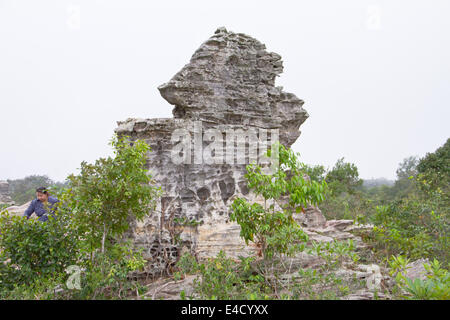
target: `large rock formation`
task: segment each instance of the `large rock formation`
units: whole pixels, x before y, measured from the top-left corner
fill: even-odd
[[[229,222],[229,207],[235,196],[250,196],[244,176],[253,150],[259,155],[266,152],[266,146],[277,140],[289,148],[300,135],[299,127],[309,116],[302,106],[304,102],[293,94],[285,92],[275,85],[275,79],[283,70],[281,58],[278,54],[266,51],[265,45],[253,38],[244,34],[229,32],[224,28],[219,28],[193,55],[189,63],[169,81],[158,88],[163,98],[173,105],[174,118],[156,119],[129,119],[118,123],[117,133],[146,141],[153,148],[148,157],[148,168],[164,192],[156,212],[143,222],[133,224],[133,236],[137,244],[144,248],[153,270],[161,270],[171,265],[180,253],[181,246],[197,252],[199,257],[213,256],[223,249],[228,255],[236,257],[254,249],[245,245],[239,237],[239,226]],[[208,150],[208,145],[212,140],[224,146],[222,161],[208,161],[208,155],[222,155],[222,150]],[[227,139],[239,131],[246,134],[245,142],[229,145]],[[186,148],[172,152],[180,140],[188,144]],[[174,157],[182,154],[184,162],[174,161]]]
[[[9,205],[13,205],[14,203],[15,202],[11,199],[9,191],[9,185],[7,181],[0,181],[0,205],[5,204]]]
[[[391,299],[387,289],[394,285],[393,279],[386,275],[388,270],[375,264],[365,264],[355,263],[347,259],[333,271],[335,276],[342,280],[345,285],[351,287],[351,291],[347,294],[342,296],[341,299],[348,300],[373,300],[376,296],[380,299]],[[313,214],[312,218],[297,220],[304,225],[303,229],[308,235],[310,240],[309,244],[332,242],[338,240],[342,241],[353,240],[357,250],[368,249],[359,236],[354,235],[353,232],[365,233],[370,231],[373,226],[356,224],[351,220],[330,220],[323,223],[318,223],[320,212],[311,208],[305,215]],[[180,299],[180,292],[183,291],[188,296],[199,298],[194,291],[194,278],[201,279],[201,275],[187,275],[186,278],[176,281],[172,278],[164,278],[153,281],[148,285],[149,290],[146,295],[155,299],[175,300]],[[302,278],[297,271],[301,269],[310,269],[319,270],[325,266],[326,261],[318,255],[301,252],[292,257],[284,257],[284,263],[277,265],[279,279],[287,281],[296,281]],[[330,284],[318,283],[313,286],[316,293],[334,290]],[[291,294],[293,292],[285,292]],[[237,234],[232,234],[237,237]]]
[[[161,273],[170,268],[184,250],[189,250],[200,258],[216,256],[221,249],[230,257],[244,256],[255,253],[256,247],[245,245],[240,236],[240,226],[229,221],[229,208],[235,197],[245,196],[251,201],[262,201],[249,192],[245,178],[246,165],[266,150],[266,146],[277,140],[289,148],[300,135],[299,127],[309,115],[302,107],[303,102],[293,94],[284,92],[281,87],[275,87],[275,79],[282,71],[281,56],[267,52],[263,44],[247,35],[233,33],[221,28],[196,51],[188,64],[169,81],[159,87],[161,95],[172,105],[174,118],[162,119],[129,119],[118,123],[117,133],[146,141],[153,149],[148,155],[148,169],[164,192],[156,211],[145,221],[132,223],[131,235],[138,246],[142,247],[149,262],[147,273]],[[326,220],[318,208],[308,207],[303,214],[295,214],[295,218],[309,236],[310,244],[318,242],[324,243],[339,240],[353,240],[357,249],[365,250],[360,237],[354,235],[351,231],[361,231],[371,227],[354,225],[352,220]],[[379,290],[385,281],[377,265],[355,265],[350,262],[338,270],[341,277],[364,282],[363,286],[347,299],[372,299],[374,289]],[[155,298],[178,299],[181,288],[192,293],[192,276],[180,282],[155,282],[150,293]],[[285,264],[297,268],[320,268],[326,262],[319,256],[302,252]],[[230,142],[229,132],[234,133],[244,132],[245,139]]]
[[[215,126],[221,125],[243,127],[246,131],[249,127],[281,130],[280,142],[290,147],[300,135],[299,127],[305,121],[308,116],[307,112],[302,108],[303,102],[293,94],[284,92],[281,87],[275,87],[275,79],[283,70],[281,58],[278,54],[267,52],[264,44],[244,34],[228,32],[223,28],[219,28],[212,37],[202,44],[192,57],[190,62],[169,81],[158,88],[162,96],[171,104],[175,106],[172,112],[176,119],[201,120],[207,126]]]

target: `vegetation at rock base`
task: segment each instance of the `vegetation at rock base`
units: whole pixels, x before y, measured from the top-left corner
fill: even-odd
[[[256,165],[248,165],[246,176],[248,187],[259,200],[251,201],[245,198],[235,198],[230,207],[230,219],[240,225],[242,240],[259,248],[253,256],[232,259],[222,251],[214,258],[200,260],[191,252],[181,255],[171,276],[175,284],[193,275],[192,291],[179,290],[179,299],[347,299],[353,294],[367,289],[367,283],[356,276],[361,261],[369,265],[374,263],[389,271],[391,284],[387,286],[384,279],[373,278],[374,283],[382,281],[382,291],[372,291],[372,298],[448,300],[450,296],[449,249],[449,139],[443,146],[422,158],[410,157],[400,163],[395,183],[366,185],[359,176],[357,167],[341,158],[330,170],[321,165],[312,166],[304,165],[293,151],[278,144],[280,166],[272,173]],[[45,223],[1,212],[0,221],[0,299],[111,299],[150,298],[147,285],[132,277],[134,272],[144,269],[147,263],[142,254],[125,237],[131,219],[141,220],[153,210],[161,192],[144,167],[150,147],[142,141],[130,142],[127,137],[113,137],[111,144],[115,151],[114,157],[97,160],[94,164],[82,163],[80,174],[69,176],[66,184],[55,191],[60,202],[54,215]],[[296,220],[308,205],[317,205],[328,219],[351,219],[371,226],[368,230],[356,229],[352,232],[361,237],[367,248],[361,251],[353,240],[321,242],[312,239]],[[409,277],[410,262],[425,258],[423,276],[413,279]],[[305,258],[319,263],[312,268]]]
[[[358,186],[353,192],[343,191],[329,195],[325,200],[321,208],[327,218],[340,219],[354,219],[362,222],[374,224],[373,232],[364,240],[371,243],[380,258],[388,259],[392,255],[401,254],[413,259],[424,258],[437,259],[447,266],[450,261],[449,232],[450,205],[449,196],[450,139],[434,153],[427,154],[424,158],[408,157],[401,162],[397,171],[397,179],[392,186],[387,185],[370,188]],[[347,169],[345,175],[349,176],[347,181],[355,180],[355,171]],[[335,170],[336,166],[325,177],[333,177],[337,175],[329,175]],[[333,182],[325,178],[329,185]],[[355,184],[349,183],[347,189]]]
[[[60,274],[64,271],[66,267],[77,262],[77,235],[70,221],[70,216],[57,214],[56,217],[50,217],[47,223],[42,223],[36,219],[27,220],[23,217],[12,216],[7,214],[2,214],[0,217],[1,233],[0,238],[0,246],[2,251],[0,254],[0,289],[13,289],[15,285],[20,284],[27,286],[33,283],[36,278],[45,278]]]
[[[305,175],[306,166],[298,160],[298,155],[281,145],[273,145],[279,149],[279,167],[271,174],[263,173],[264,169],[256,165],[247,165],[248,188],[264,198],[264,204],[256,203],[249,203],[246,199],[240,198],[235,199],[231,207],[230,219],[237,222],[241,228],[241,237],[247,242],[253,242],[260,248],[259,254],[252,257],[240,257],[239,263],[227,257],[224,252],[220,252],[216,258],[210,259],[203,263],[198,263],[193,255],[185,254],[178,263],[179,271],[176,277],[180,279],[182,274],[193,273],[198,275],[194,282],[194,294],[188,297],[182,292],[182,298],[222,299],[338,299],[362,284],[357,281],[343,279],[333,273],[346,261],[356,261],[360,258],[355,254],[353,241],[344,242],[338,241],[324,245],[313,241],[311,246],[307,246],[309,240],[308,236],[294,219],[293,214],[303,212],[308,205],[316,205],[323,201],[327,185],[325,181],[318,182]],[[315,256],[325,261],[319,269],[304,268],[292,263],[286,263],[286,257],[291,257],[302,252]],[[274,200],[281,206],[276,208]]]
[[[294,212],[301,212],[310,204],[316,205],[323,200],[323,194],[327,184],[323,181],[319,183],[304,176],[301,169],[304,165],[298,161],[297,157],[292,150],[286,148],[282,145],[276,145],[279,150],[279,166],[273,174],[263,174],[263,168],[257,165],[249,165],[245,176],[248,181],[248,187],[257,195],[261,195],[264,199],[264,206],[258,203],[251,204],[244,198],[237,198],[231,206],[230,220],[237,222],[241,228],[241,236],[247,243],[251,241],[256,243],[261,249],[261,254],[264,260],[272,258],[278,254],[290,255],[305,248],[302,244],[308,241],[307,236],[293,218]],[[277,202],[283,206],[278,209],[275,202],[283,197],[288,197],[287,203]]]
[[[450,300],[450,272],[442,267],[441,263],[435,258],[432,263],[426,263],[423,265],[425,270],[425,279],[417,278],[413,280],[408,277],[406,273],[408,266],[409,259],[401,255],[397,256],[392,256],[389,262],[391,276],[395,276],[396,283],[393,290],[396,295],[402,298],[418,300]]]
[[[114,138],[111,143],[114,148],[114,157],[102,158],[91,164],[82,161],[79,175],[72,175],[68,176],[69,186],[67,190],[69,195],[65,202],[73,214],[74,223],[78,226],[80,232],[86,235],[86,241],[90,252],[100,248],[103,254],[108,243],[108,237],[114,238],[121,235],[128,229],[130,217],[140,220],[155,208],[156,204],[155,200],[159,194],[159,189],[153,186],[152,178],[145,169],[146,155],[150,148],[144,141],[135,141],[131,147],[125,138]]]
[[[390,297],[396,299],[431,299],[448,300],[450,287],[449,258],[449,218],[448,183],[450,159],[449,152],[449,139],[444,146],[420,159],[413,157],[406,158],[399,166],[395,183],[367,187],[359,177],[357,167],[341,158],[329,172],[321,165],[309,166],[299,163],[291,151],[280,148],[280,169],[272,175],[264,175],[258,167],[248,166],[248,187],[264,197],[264,206],[257,203],[250,204],[244,199],[236,199],[231,207],[231,219],[239,223],[241,227],[241,236],[246,242],[252,241],[261,248],[262,262],[258,257],[242,258],[240,262],[232,261],[222,252],[215,258],[199,264],[193,256],[185,255],[179,261],[180,274],[198,273],[193,295],[187,298],[229,299],[336,299],[343,297],[365,285],[339,276],[336,271],[344,260],[357,262],[360,258],[354,250],[353,243],[313,244],[311,249],[307,246],[308,236],[295,228],[291,214],[309,203],[318,204],[328,219],[353,219],[358,222],[370,223],[374,226],[369,232],[360,234],[371,249],[372,260],[389,269],[395,285],[388,292]],[[298,268],[295,277],[289,269],[290,277],[286,277],[286,269],[281,272],[279,256],[298,253],[300,251],[315,254],[327,262],[319,268],[313,269]],[[405,272],[408,267],[407,263],[420,258],[429,259],[430,263],[423,264],[426,271],[425,278],[409,279]],[[288,206],[275,209],[273,204],[267,205],[271,200],[278,199],[288,196]],[[298,191],[303,195],[299,198],[291,197]],[[310,177],[309,181],[304,179],[304,173]],[[269,269],[265,260],[270,257]],[[295,173],[289,177],[288,171]],[[181,297],[186,298],[184,291]]]
[[[145,263],[141,255],[123,236],[128,227],[128,220],[130,216],[140,220],[153,209],[160,190],[153,185],[151,177],[144,168],[147,153],[151,149],[145,142],[137,140],[130,144],[128,137],[114,137],[111,142],[115,156],[99,159],[93,164],[81,163],[81,174],[68,176],[69,184],[56,195],[60,201],[55,214],[45,223],[22,217],[13,217],[6,212],[1,213],[0,256],[0,298],[9,299],[49,298],[78,299],[125,298],[131,290],[138,293],[142,289],[139,283],[129,280],[130,272],[142,269]],[[75,287],[67,287],[68,279],[65,273],[71,266],[78,272],[79,282]]]

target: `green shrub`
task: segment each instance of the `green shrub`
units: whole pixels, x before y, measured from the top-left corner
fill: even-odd
[[[111,142],[116,157],[100,158],[93,164],[82,162],[79,175],[72,175],[68,177],[71,195],[67,200],[67,206],[72,210],[75,222],[81,233],[85,234],[85,242],[90,252],[99,249],[104,253],[109,239],[120,236],[129,228],[129,218],[135,218],[140,221],[155,208],[157,198],[160,194],[160,188],[154,186],[152,178],[145,168],[147,153],[151,150],[150,146],[140,139],[130,144],[129,137],[124,136],[119,138],[115,136]]]
[[[448,215],[442,207],[436,206],[432,199],[422,200],[424,199],[410,197],[410,198],[400,200],[393,202],[388,205],[376,207],[376,214],[370,217],[371,221],[375,224],[370,240],[375,249],[383,256],[387,258],[392,255],[405,255],[412,259],[425,258],[437,258],[444,263],[448,263],[450,250],[449,241],[449,224]],[[444,210],[444,212],[439,212],[435,210]]]
[[[450,137],[444,145],[439,148],[433,153],[429,153],[418,162],[417,169],[419,174],[419,178],[422,182],[420,188],[425,192],[435,191],[440,190],[448,207],[450,199]]]
[[[94,263],[87,261],[81,274],[81,290],[73,290],[73,299],[125,299],[131,295],[135,294],[136,290],[142,293],[142,286],[136,281],[131,280],[130,276],[132,272],[143,270],[146,263],[142,256],[142,253],[133,249],[131,242],[115,243],[107,253],[97,253]]]
[[[426,271],[426,279],[424,280],[417,278],[413,280],[406,276],[407,266],[409,259],[402,256],[392,256],[389,262],[391,269],[391,275],[395,275],[396,285],[395,292],[398,297],[403,298],[417,300],[450,300],[450,272],[446,269],[442,268],[441,264],[438,260],[434,259],[432,263],[426,263],[423,265]]]
[[[257,274],[251,265],[255,258],[241,258],[240,262],[237,262],[232,259],[226,257],[224,252],[220,251],[217,257],[209,259],[203,263],[198,263],[194,257],[187,253],[181,257],[177,265],[181,272],[199,274],[194,281],[194,294],[195,298],[217,300],[268,299],[271,291],[269,287],[265,282],[263,277]],[[186,294],[181,293],[182,297]]]
[[[95,164],[82,163],[80,175],[70,175],[68,186],[60,191],[57,196],[60,201],[57,206],[55,219],[50,216],[48,221],[27,220],[22,217],[13,217],[6,213],[2,214],[0,221],[0,294],[6,298],[36,298],[73,299],[126,298],[132,292],[138,294],[143,291],[143,287],[129,279],[130,272],[143,269],[145,261],[140,253],[134,250],[130,244],[122,240],[124,233],[128,228],[130,218],[141,219],[153,209],[160,192],[159,188],[152,185],[152,180],[145,167],[147,155],[150,148],[145,142],[140,140],[130,143],[127,137],[114,137],[111,143],[116,157],[96,160]],[[81,289],[67,288],[64,281],[67,280],[66,267],[76,265],[80,271]],[[57,293],[47,290],[50,284],[58,285],[62,289]]]
[[[310,204],[317,204],[323,200],[323,193],[326,187],[326,182],[319,183],[304,176],[303,164],[298,161],[298,156],[291,150],[280,144],[275,145],[271,148],[278,148],[279,166],[273,174],[265,174],[260,166],[248,164],[246,177],[249,189],[265,199],[264,207],[258,203],[250,204],[245,198],[236,198],[232,205],[230,217],[231,221],[236,221],[241,227],[240,235],[248,245],[249,240],[255,243],[260,247],[262,256],[264,260],[271,258],[275,255],[283,254],[290,255],[304,249],[308,238],[293,217],[293,212],[301,212]],[[283,197],[287,197],[287,203],[279,202],[281,209],[276,209],[274,203],[267,205],[268,201],[278,201]],[[269,149],[268,156],[272,153]]]
[[[325,200],[321,203],[320,208],[325,217],[329,220],[340,219],[356,219],[359,217],[364,217],[366,218],[372,215],[374,211],[374,203],[379,203],[372,200],[359,191],[354,191],[352,194],[345,192],[338,195],[328,192],[325,195]]]
[[[336,300],[349,293],[349,287],[345,284],[343,280],[338,277],[333,273],[324,273],[316,269],[300,269],[298,272],[299,278],[292,281],[292,293],[289,299],[302,300]]]
[[[40,276],[35,278],[27,284],[23,283],[16,283],[8,290],[0,291],[0,299],[9,300],[55,300],[72,299],[72,292],[63,287],[66,276],[63,274],[56,274],[54,275],[47,275],[47,277]]]
[[[327,173],[325,179],[332,194],[337,196],[344,192],[352,194],[358,190],[362,185],[363,181],[359,177],[358,170],[355,164],[344,162],[344,158],[340,158],[336,163],[332,169]]]
[[[11,288],[15,284],[22,284],[26,285],[32,282],[38,277],[48,277],[51,275],[62,273],[66,267],[77,262],[78,254],[78,247],[77,234],[69,222],[69,217],[56,213],[55,217],[49,215],[49,219],[46,223],[33,219],[28,220],[23,217],[12,216],[5,212],[0,215],[0,228],[1,232],[0,237],[0,288]]]

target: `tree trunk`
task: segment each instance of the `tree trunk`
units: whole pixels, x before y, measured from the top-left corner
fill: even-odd
[[[102,239],[102,243],[101,250],[102,254],[104,253],[104,249],[106,236],[106,223],[104,223],[104,229]]]

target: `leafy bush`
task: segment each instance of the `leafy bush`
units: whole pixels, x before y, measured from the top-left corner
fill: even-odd
[[[330,220],[333,219],[355,219],[359,216],[367,217],[373,214],[374,210],[374,203],[378,203],[366,197],[361,191],[356,191],[351,194],[344,192],[338,195],[327,192],[325,196],[325,200],[323,202],[320,206],[320,208],[325,217]]]
[[[37,277],[28,283],[16,283],[8,290],[0,291],[0,298],[7,300],[53,300],[72,299],[72,292],[68,290],[64,290],[63,286],[65,279],[65,274],[56,274],[45,277]]]
[[[442,268],[441,264],[438,260],[434,259],[432,263],[426,263],[423,265],[426,271],[426,279],[424,280],[417,278],[413,280],[406,276],[407,266],[409,259],[402,256],[393,256],[389,262],[391,269],[391,275],[395,275],[396,283],[396,290],[395,292],[399,297],[408,299],[421,300],[450,300],[450,272],[446,269]]]
[[[325,170],[323,166],[307,167],[306,171],[319,181],[326,181],[327,185],[327,189],[325,190],[324,199],[319,207],[327,219],[354,219],[363,212],[370,210],[370,206],[363,194],[363,181],[359,177],[358,169],[355,164],[344,161],[344,158],[340,158],[336,163],[331,170]]]
[[[77,299],[121,299],[126,298],[137,291],[142,293],[142,287],[137,281],[133,281],[129,278],[131,273],[143,269],[146,263],[142,256],[142,253],[133,249],[130,242],[115,243],[106,254],[98,253],[94,263],[86,262],[84,270],[81,274],[81,290],[75,290],[72,294],[72,298]]]
[[[0,221],[0,295],[5,298],[80,299],[113,298],[124,298],[132,291],[137,293],[142,292],[142,287],[129,279],[130,273],[141,269],[146,265],[142,255],[121,239],[128,227],[130,217],[141,219],[152,210],[160,189],[152,185],[152,180],[145,168],[146,155],[150,148],[144,141],[129,142],[127,137],[114,137],[111,143],[115,151],[115,158],[98,159],[93,165],[82,162],[80,175],[69,176],[69,185],[58,194],[59,203],[55,215],[45,222],[2,214]],[[66,269],[69,265],[76,265],[81,271],[81,290],[67,288],[64,282]],[[58,292],[50,290],[50,285],[59,287]]]
[[[371,221],[375,224],[373,231],[372,238],[369,239],[377,250],[386,258],[392,255],[404,255],[414,259],[423,257],[428,258],[432,258],[436,257],[445,263],[449,262],[450,243],[449,240],[449,224],[448,215],[445,211],[440,213],[436,210],[444,210],[431,200],[433,199],[424,200],[416,198],[410,198],[393,202],[388,205],[376,207],[376,213],[371,217]]]
[[[209,259],[202,263],[197,262],[196,258],[189,253],[182,255],[176,265],[179,271],[174,274],[174,279],[179,280],[189,274],[198,274],[194,282],[194,292],[192,296],[186,296],[185,292],[179,293],[183,300],[187,298],[194,299],[338,299],[348,294],[351,289],[364,287],[365,283],[361,284],[358,280],[349,279],[342,279],[333,272],[342,266],[343,262],[349,260],[358,261],[358,257],[354,252],[354,245],[351,240],[346,242],[337,241],[327,244],[315,243],[311,250],[307,249],[309,254],[316,254],[324,259],[324,264],[317,269],[301,269],[296,272],[282,260],[280,266],[270,274],[265,273],[261,268],[263,263],[255,257],[240,257],[239,263],[229,258],[222,251],[214,258]]]
[[[352,262],[357,263],[360,258],[355,252],[355,246],[352,240],[350,239],[346,241],[336,241],[323,243],[321,242],[312,242],[312,249],[306,251],[310,254],[314,254],[323,259],[324,263],[314,269],[308,268],[301,268],[298,270],[297,277],[293,277],[287,284],[282,286],[284,292],[290,292],[286,296],[290,299],[304,299],[323,300],[338,299],[347,295],[351,289],[360,289],[365,287],[365,283],[361,284],[357,279],[344,279],[337,275],[336,271],[346,262]]]
[[[448,263],[450,259],[449,253],[450,249],[449,243],[450,225],[449,217],[450,207],[448,187],[449,141],[436,151],[419,160],[415,157],[408,157],[401,162],[397,171],[397,179],[393,186],[383,186],[372,188],[353,188],[353,192],[348,192],[349,181],[357,181],[357,170],[350,165],[339,164],[334,167],[335,174],[327,173],[326,180],[332,192],[326,194],[325,200],[321,206],[322,211],[328,219],[353,219],[363,223],[373,223],[375,227],[369,236],[363,235],[364,239],[370,243],[379,258],[387,259],[394,254],[402,254],[414,259],[423,257],[428,258],[435,258],[444,263]],[[348,177],[339,179],[335,177]]]
[[[347,241],[341,241],[335,240],[331,242],[324,242],[326,243],[317,242],[313,243],[313,252],[318,256],[324,259],[326,263],[323,266],[327,271],[335,269],[341,265],[347,258],[356,263],[359,259],[359,256],[355,252],[355,246],[352,239],[348,239]]]
[[[78,254],[78,244],[77,235],[70,222],[70,217],[56,213],[55,217],[49,215],[49,220],[45,223],[32,219],[28,220],[23,217],[12,216],[4,212],[0,217],[0,251],[0,288],[12,288],[13,284],[22,284],[26,285],[32,282],[38,277],[46,278],[50,276],[63,272],[66,267],[77,262]]]
[[[435,259],[432,264],[423,264],[428,273],[426,280],[416,279],[414,281],[408,278],[405,279],[406,283],[404,289],[410,294],[412,299],[433,300],[450,300],[450,272],[447,270],[442,268],[439,262]]]
[[[248,165],[246,177],[249,189],[266,199],[264,207],[258,203],[250,204],[246,199],[238,198],[232,203],[230,219],[237,222],[241,227],[241,237],[247,242],[252,241],[260,247],[262,256],[264,260],[271,258],[276,254],[285,254],[290,255],[305,248],[308,237],[293,218],[293,213],[302,211],[310,204],[317,204],[323,200],[323,193],[326,186],[325,182],[320,183],[304,177],[303,164],[299,162],[296,153],[280,144],[272,146],[279,149],[279,166],[273,174],[264,174],[261,167],[256,165]],[[275,208],[274,200],[280,200],[287,197],[287,202],[279,201],[280,209]],[[271,157],[270,149],[267,156]],[[272,203],[267,206],[268,200]]]
[[[247,172],[248,187],[258,195],[262,195],[265,201],[264,207],[258,203],[249,204],[247,200],[238,198],[232,204],[230,218],[241,226],[241,236],[246,242],[251,241],[260,245],[263,261],[255,261],[253,279],[258,278],[265,286],[263,292],[273,297],[286,299],[297,298],[327,298],[337,297],[347,294],[349,289],[333,272],[338,267],[346,260],[356,262],[360,259],[354,252],[354,245],[352,241],[346,243],[338,241],[330,243],[313,243],[313,248],[305,247],[309,239],[292,216],[293,212],[301,212],[309,204],[317,204],[323,201],[327,184],[323,179],[320,183],[305,176],[305,172],[314,173],[316,177],[321,177],[322,168],[308,168],[298,161],[297,155],[279,145],[279,162],[280,166],[276,172],[271,175],[263,174],[260,167],[251,165],[247,167]],[[298,270],[299,278],[294,277],[289,280],[292,268],[286,266],[282,258],[283,255],[290,256],[305,250],[310,254],[315,254],[326,261],[320,270]],[[280,209],[275,209],[275,201],[280,205]]]
[[[144,287],[137,282],[129,278],[131,272],[137,271],[142,269],[146,263],[140,252],[134,251],[129,244],[123,243],[114,245],[108,254],[98,254],[94,264],[89,264],[89,259],[83,263],[78,263],[77,267],[85,266],[79,269],[80,288],[67,287],[68,278],[66,273],[69,269],[62,272],[35,275],[26,282],[16,278],[8,279],[8,286],[0,289],[0,298],[5,299],[85,299],[123,299],[135,294],[141,294],[145,292]]]
[[[68,177],[70,184],[70,195],[67,205],[73,212],[75,222],[81,233],[85,234],[85,241],[90,252],[100,247],[102,253],[104,253],[108,238],[121,235],[129,228],[129,221],[131,217],[141,220],[155,208],[157,198],[160,194],[160,188],[153,186],[153,180],[145,168],[147,152],[151,150],[149,145],[140,140],[130,143],[127,137],[119,137],[115,136],[111,142],[116,157],[100,158],[93,164],[82,162],[79,176],[72,175]]]

